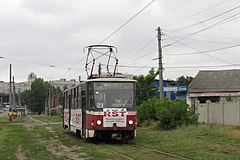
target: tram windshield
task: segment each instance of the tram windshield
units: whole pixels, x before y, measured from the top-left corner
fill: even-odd
[[[133,108],[134,88],[134,83],[112,82],[94,82],[94,91],[95,107],[98,108]]]

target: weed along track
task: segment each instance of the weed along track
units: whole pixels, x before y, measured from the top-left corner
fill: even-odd
[[[180,156],[170,153],[161,151],[154,149],[142,146],[138,145],[133,145],[134,147],[139,148],[146,150],[150,150],[148,151],[153,152],[157,154],[164,155],[174,158],[184,160],[189,160],[191,159]]]
[[[173,160],[180,159],[187,160],[188,158],[183,157],[169,153],[146,147],[130,143],[118,142],[114,143],[115,142],[108,142],[106,143],[99,143],[98,145],[109,152],[110,152],[115,155],[115,159],[122,159],[135,160],[142,159],[140,160],[159,159]]]
[[[135,160],[134,159],[128,156],[121,153],[119,153],[119,152],[114,150],[109,147],[104,146],[100,146],[103,148],[111,152],[117,156],[119,156],[119,159],[121,157],[125,159],[131,160]]]

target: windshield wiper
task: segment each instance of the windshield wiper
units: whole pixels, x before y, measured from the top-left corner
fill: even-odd
[[[131,96],[130,98],[125,105],[124,108],[128,105],[132,98]]]

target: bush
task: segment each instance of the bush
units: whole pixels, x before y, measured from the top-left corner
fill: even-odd
[[[161,101],[158,100],[160,99],[154,98],[150,99],[149,99],[143,102],[137,109],[137,111],[138,123],[142,123],[144,121],[149,121],[154,120],[154,121],[158,120],[157,115],[157,110],[160,110],[157,108],[161,106]]]
[[[173,129],[184,124],[189,125],[187,124],[197,123],[197,115],[195,114],[193,109],[188,106],[185,101],[177,100],[169,100],[167,99],[161,100],[157,98],[153,98],[143,102],[138,108],[137,113],[139,123],[141,123],[145,121],[150,121],[152,120],[157,121],[159,129],[160,128],[166,130]]]

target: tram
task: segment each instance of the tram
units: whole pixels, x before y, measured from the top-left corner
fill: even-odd
[[[93,137],[102,138],[132,138],[136,137],[136,82],[135,80],[125,78],[116,74],[118,60],[116,57],[117,48],[109,45],[92,45],[84,48],[87,52],[85,69],[87,73],[87,80],[82,82],[75,86],[64,91],[64,117],[63,126],[69,130],[84,138],[95,138]],[[98,70],[98,74],[93,74],[96,62],[100,64],[105,61],[106,63],[106,75],[102,74],[102,68],[99,64]]]
[[[95,78],[89,79],[75,86],[64,91],[64,128],[69,130],[84,138],[91,138],[95,137],[100,138],[132,138],[136,137],[136,97],[135,93],[136,87],[136,81],[128,79],[115,77],[103,77],[101,78]]]

